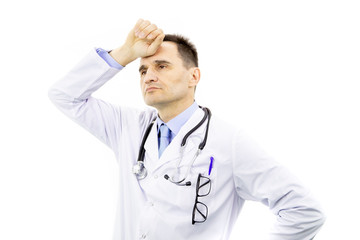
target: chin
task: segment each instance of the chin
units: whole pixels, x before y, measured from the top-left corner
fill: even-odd
[[[151,99],[147,98],[149,99],[144,99],[146,105],[156,108],[160,107],[160,106],[164,105],[165,102],[157,99]]]
[[[158,101],[157,101],[153,99],[144,98],[146,99],[144,99],[145,104],[149,106],[154,107],[158,104]]]

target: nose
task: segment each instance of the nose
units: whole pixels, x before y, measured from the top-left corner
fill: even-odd
[[[149,83],[158,81],[158,78],[155,72],[150,68],[148,68],[144,77],[143,78],[144,83],[149,84]]]

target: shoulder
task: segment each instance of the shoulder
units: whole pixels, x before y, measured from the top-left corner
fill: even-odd
[[[229,139],[230,136],[231,138],[240,131],[239,128],[239,126],[236,126],[220,118],[215,114],[213,114],[211,118],[210,123],[209,130],[218,137],[224,138],[222,137]]]
[[[232,151],[233,153],[234,142],[239,134],[239,131],[238,126],[235,126],[226,121],[221,118],[218,117],[215,112],[215,114],[213,114],[210,121],[208,137],[209,144],[210,144],[216,148],[221,150],[223,152],[227,152],[227,154],[231,155]]]
[[[157,111],[153,108],[148,107],[140,108],[136,108],[124,106],[118,106],[120,116],[123,121],[124,125],[132,125],[136,124],[141,125],[139,126],[146,125],[147,126],[157,115]]]
[[[213,140],[220,146],[226,147],[228,149],[232,151],[239,152],[245,149],[250,148],[260,148],[257,142],[248,132],[243,126],[235,125],[224,120],[218,117],[214,114],[211,119],[209,130],[209,138],[214,138]]]

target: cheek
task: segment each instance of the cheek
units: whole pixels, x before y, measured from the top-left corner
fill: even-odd
[[[174,79],[173,84],[172,83],[173,90],[178,92],[180,91],[184,91],[188,88],[189,84],[189,82],[187,78],[185,77],[179,77],[181,78]]]
[[[143,80],[143,79],[140,78],[140,80],[139,85],[142,93],[144,93],[145,84]]]

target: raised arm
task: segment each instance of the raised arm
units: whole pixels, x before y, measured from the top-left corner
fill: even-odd
[[[91,97],[92,93],[98,89],[119,72],[120,70],[112,67],[98,54],[95,48],[67,74],[57,82],[50,88],[48,93],[51,100],[63,113],[85,128],[114,150],[117,149],[117,139],[123,128],[128,123],[136,124],[136,120],[143,121],[149,121],[149,114],[132,111],[128,111],[123,115],[123,108],[116,107],[101,100]],[[154,54],[164,38],[163,32],[154,25],[147,21],[140,19],[129,33],[124,44],[109,53],[118,63],[124,66],[138,58]]]

